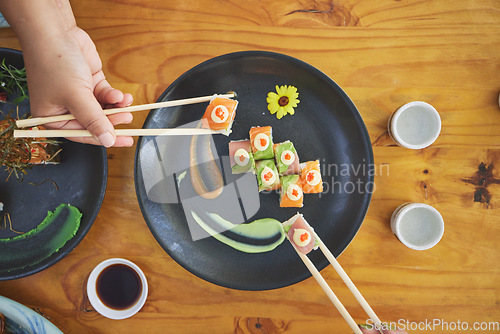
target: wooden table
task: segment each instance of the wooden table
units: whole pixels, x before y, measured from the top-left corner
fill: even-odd
[[[102,57],[105,72],[111,84],[134,95],[136,104],[153,102],[166,87],[188,69],[214,56],[242,50],[265,50],[283,53],[300,59],[318,68],[338,83],[352,99],[368,128],[379,173],[375,176],[376,188],[368,213],[358,234],[339,260],[381,319],[388,322],[407,321],[417,323],[438,319],[450,323],[467,322],[470,330],[475,322],[500,322],[500,246],[496,238],[500,233],[500,110],[498,105],[500,61],[500,6],[496,0],[446,1],[356,1],[350,0],[332,1],[254,1],[73,0],[72,4],[78,24],[92,36]],[[113,148],[108,150],[109,166],[108,188],[99,216],[83,241],[63,260],[42,272],[22,279],[0,282],[0,294],[40,311],[65,333],[350,333],[350,329],[312,278],[292,286],[271,291],[249,292],[223,288],[200,279],[182,268],[163,251],[148,229],[139,209],[134,188],[133,169],[135,148]],[[116,321],[106,319],[93,310],[85,296],[84,287],[88,274],[97,263],[109,257],[125,257],[139,264],[146,273],[150,287],[149,297],[142,311],[128,320]],[[444,217],[446,228],[442,241],[430,251],[416,251],[406,248],[393,236],[389,225],[390,215],[397,206],[408,201],[428,203],[438,209]],[[441,115],[443,125],[441,135],[431,147],[421,150],[399,148],[388,136],[386,125],[390,114],[401,105],[412,100],[422,100],[434,105]],[[368,318],[332,269],[328,267],[322,273],[357,321],[362,324]],[[19,48],[19,43],[10,29],[1,29],[0,46]],[[131,127],[141,127],[147,113],[137,113]],[[438,327],[425,333],[447,332]],[[499,327],[495,330],[475,332],[500,333]]]

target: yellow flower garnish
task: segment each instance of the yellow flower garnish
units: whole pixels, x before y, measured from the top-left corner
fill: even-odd
[[[294,115],[294,109],[300,101],[298,99],[299,94],[296,87],[290,85],[290,86],[285,85],[280,87],[276,86],[276,93],[270,91],[267,96],[268,109],[272,115],[276,113],[277,118],[280,119],[287,114]]]

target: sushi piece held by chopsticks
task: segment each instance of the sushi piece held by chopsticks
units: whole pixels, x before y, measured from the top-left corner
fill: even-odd
[[[355,333],[362,334],[357,324],[331,289],[326,282],[307,255],[311,250],[319,247],[327,259],[337,272],[354,296],[373,322],[377,328],[381,328],[381,322],[380,320],[335,258],[313,229],[300,213],[298,213],[287,221],[282,224],[288,238],[294,249],[325,293]]]
[[[289,240],[302,254],[307,254],[313,250],[318,248],[317,239],[316,241],[314,230],[307,222],[304,218],[302,214],[298,213],[292,217],[288,220],[283,223],[282,224]]]
[[[210,103],[206,109],[205,113],[202,119],[204,126],[209,128],[212,130],[219,131],[223,134],[227,136],[231,133],[231,128],[236,114],[236,110],[238,103],[238,101],[227,98],[219,97],[215,97]]]
[[[215,127],[210,127],[203,129],[176,128],[172,129],[115,129],[116,136],[157,136],[200,135],[223,134],[227,135],[230,131],[230,126],[225,128]],[[219,99],[229,100],[237,104],[237,102],[228,98],[236,96],[236,93],[231,92],[223,95],[214,95],[178,100],[160,102],[142,105],[131,106],[122,108],[116,108],[103,110],[105,115],[110,115],[122,112],[128,112],[153,109],[154,108],[161,108],[191,104],[212,101]],[[20,130],[18,129],[14,131],[14,138],[23,138],[44,137],[48,138],[59,137],[91,137],[92,135],[89,131],[85,130]],[[74,116],[70,114],[40,118],[32,118],[16,121],[17,128],[27,127],[54,122],[74,119]],[[232,119],[230,123],[234,120],[235,106],[232,112]]]
[[[200,103],[204,102],[208,102],[214,99],[214,97],[228,98],[232,98],[236,96],[236,92],[228,92],[227,94],[217,95],[217,94],[206,96],[191,98],[159,102],[140,105],[136,105],[120,108],[112,108],[103,110],[104,115],[110,115],[125,112],[131,112],[147,110],[177,106]],[[19,128],[31,127],[48,123],[71,120],[76,118],[71,114],[64,114],[66,115],[61,115],[46,117],[29,118],[16,121],[16,126]]]
[[[115,129],[115,134],[118,136],[182,136],[205,135],[211,135],[220,134],[220,132],[208,129],[190,128],[167,128],[165,129]],[[13,137],[16,138],[41,138],[39,137],[50,138],[65,137],[69,138],[78,137],[92,137],[93,135],[87,130],[66,130],[62,129],[58,130],[44,130],[34,129],[32,130],[14,130]]]

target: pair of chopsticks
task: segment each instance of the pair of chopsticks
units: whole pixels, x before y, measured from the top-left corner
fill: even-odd
[[[104,110],[104,115],[110,115],[125,112],[130,112],[185,105],[211,101],[214,97],[231,98],[235,97],[235,93],[231,92],[226,94],[219,94],[207,96],[177,100],[154,103],[118,108]],[[198,129],[176,128],[174,129],[116,129],[115,131],[117,136],[153,136],[176,135],[193,135],[218,134],[219,132],[208,129]],[[60,137],[93,137],[87,130],[14,130],[14,138],[26,138],[43,137],[47,138]],[[25,119],[16,121],[16,127],[21,128],[32,127],[49,123],[62,121],[66,121],[75,119],[74,115],[68,114],[63,115]]]
[[[361,306],[373,322],[374,326],[377,328],[382,328],[380,320],[361,294],[347,274],[327,247],[315,232],[314,233],[317,240],[318,240],[320,249],[333,267],[347,286]],[[289,241],[308,269],[337,309],[352,329],[357,334],[363,334],[357,324],[321,275],[310,259],[303,253],[297,249],[293,242]]]

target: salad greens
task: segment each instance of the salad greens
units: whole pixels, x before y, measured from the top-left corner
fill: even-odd
[[[19,93],[18,97],[13,101],[16,105],[20,103],[26,99],[29,99],[26,72],[25,68],[18,69],[12,65],[8,65],[5,63],[5,59],[3,59],[0,65],[0,89],[4,91],[9,94],[14,94]]]

